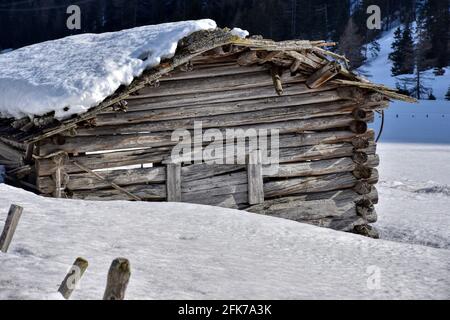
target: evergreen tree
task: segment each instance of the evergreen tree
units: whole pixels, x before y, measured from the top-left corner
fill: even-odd
[[[409,26],[404,26],[403,32],[400,27],[395,31],[394,41],[391,47],[393,50],[389,56],[389,58],[393,63],[391,71],[393,76],[405,74],[414,74],[414,42],[412,36],[411,30]]]
[[[423,28],[429,36],[430,45],[425,55],[428,60],[431,61],[431,66],[442,68],[447,66],[450,64],[449,39],[450,25],[449,10],[449,0],[425,0],[420,2],[421,6],[420,8],[419,21]]]
[[[447,94],[446,92],[445,99],[449,101],[450,101],[450,85],[448,88]]]

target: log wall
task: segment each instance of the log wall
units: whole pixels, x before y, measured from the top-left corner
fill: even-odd
[[[373,205],[379,201],[375,185],[378,180],[376,146],[374,132],[367,129],[367,123],[373,121],[374,111],[386,108],[388,103],[380,94],[357,88],[324,83],[315,75],[313,80],[304,75],[293,75],[288,71],[278,73],[275,81],[273,71],[267,66],[239,66],[235,59],[221,59],[219,64],[203,58],[194,62],[194,69],[188,72],[177,70],[126,99],[119,105],[106,109],[91,120],[81,124],[77,129],[41,141],[35,149],[36,167],[36,186],[41,194],[52,196],[60,192],[62,197],[91,200],[116,200],[177,201],[227,207],[304,222],[345,231],[353,231],[356,226],[366,225],[377,220]],[[182,128],[194,143],[209,129],[225,136],[228,129],[247,130],[250,139],[252,130],[277,130],[279,137],[279,164],[276,168],[262,163],[249,163],[248,159],[262,159],[249,144],[244,147],[247,163],[235,163],[236,158],[226,155],[226,150],[214,156],[215,164],[186,161],[172,164],[171,153],[180,140],[173,140],[173,131]],[[193,158],[208,148],[209,142],[198,142],[192,153]],[[55,166],[55,157],[59,157],[59,165]],[[239,145],[232,145],[230,149],[239,149]],[[202,126],[200,130],[195,127],[200,121]]]

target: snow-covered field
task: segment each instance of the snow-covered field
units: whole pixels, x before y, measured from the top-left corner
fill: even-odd
[[[0,299],[46,299],[59,298],[56,290],[73,260],[80,255],[89,260],[90,265],[73,297],[75,299],[98,299],[102,297],[109,265],[114,258],[122,256],[131,260],[132,275],[127,293],[127,299],[374,299],[450,299],[450,281],[449,272],[450,250],[366,238],[280,219],[226,209],[184,204],[74,201],[43,198],[2,184],[0,188],[0,225],[4,220],[10,203],[22,205],[25,209],[8,254],[0,254]]]
[[[450,145],[381,143],[377,149],[381,159],[380,174],[380,181],[377,187],[379,191],[380,202],[377,206],[378,221],[375,225],[379,230],[383,239],[420,244],[440,248],[450,249]]]

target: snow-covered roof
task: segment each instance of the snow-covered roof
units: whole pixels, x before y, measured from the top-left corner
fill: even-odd
[[[26,116],[42,115],[55,111],[55,118],[63,119],[75,114],[80,114],[97,105],[113,93],[122,85],[128,85],[146,69],[156,66],[164,59],[173,57],[181,39],[197,31],[217,29],[216,23],[209,19],[193,21],[187,21],[146,26],[110,33],[77,35],[33,45],[0,55],[0,117],[11,117],[20,118]],[[237,28],[232,31],[234,35],[245,37],[249,33]]]

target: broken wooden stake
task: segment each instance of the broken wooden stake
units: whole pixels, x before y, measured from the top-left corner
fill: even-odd
[[[116,258],[112,263],[109,270],[108,275],[106,288],[104,294],[103,300],[124,300],[125,294],[130,277],[131,273],[130,268],[130,264],[128,260],[124,258]]]
[[[82,258],[78,257],[73,264],[71,268],[62,282],[58,290],[65,299],[69,299],[71,295],[76,288],[86,270],[88,266],[88,261]]]
[[[0,237],[0,251],[4,253],[7,252],[18,224],[18,223],[23,211],[23,208],[19,206],[13,204],[10,208],[6,219],[3,231]]]

